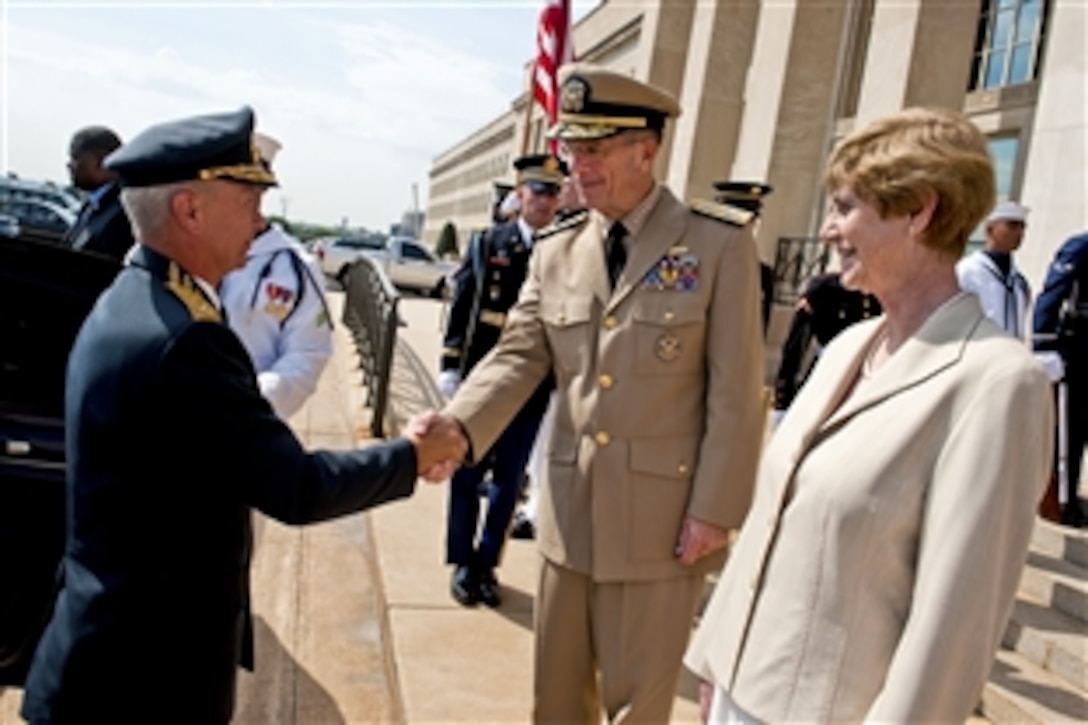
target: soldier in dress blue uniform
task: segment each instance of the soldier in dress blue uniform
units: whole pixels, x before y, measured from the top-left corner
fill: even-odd
[[[296,525],[337,517],[412,494],[418,474],[437,481],[465,454],[465,442],[426,416],[408,424],[406,438],[364,450],[307,452],[260,392],[250,357],[234,332],[224,322],[216,287],[226,273],[244,263],[247,248],[265,223],[259,212],[261,194],[277,180],[259,159],[252,142],[253,112],[247,107],[237,112],[196,117],[153,126],[105,159],[122,180],[122,200],[139,243],[84,322],[70,354],[66,382],[67,538],[55,611],[36,649],[20,714],[32,724],[84,722],[228,723],[232,717],[236,667],[254,665],[248,586],[254,508],[282,522]]]
[[[1080,504],[1078,493],[1082,457],[1088,437],[1088,230],[1071,237],[1059,248],[1049,268],[1043,288],[1036,303],[1033,315],[1036,355],[1052,379],[1065,388],[1064,404],[1059,412],[1059,426],[1064,424],[1066,465],[1064,479],[1065,490],[1059,494],[1065,501],[1061,511],[1061,520],[1065,525],[1081,528],[1088,526],[1088,518]]]
[[[445,396],[452,397],[460,382],[500,339],[508,310],[514,305],[526,276],[535,232],[551,223],[559,203],[558,196],[567,172],[566,165],[551,154],[528,155],[514,161],[520,212],[514,221],[496,224],[473,241],[462,265],[454,276],[455,291],[444,341],[439,387]],[[465,607],[481,602],[495,608],[502,602],[495,571],[504,544],[530,452],[553,385],[547,380],[524,406],[483,461],[458,471],[452,479],[448,512],[447,563],[455,565],[451,580],[451,596]],[[480,504],[477,489],[487,472],[491,471],[487,511],[478,542],[477,535]]]
[[[783,345],[779,369],[776,377],[774,406],[777,418],[789,407],[798,391],[807,378],[823,348],[844,329],[860,321],[883,314],[880,303],[874,296],[864,292],[846,289],[840,282],[840,276],[838,272],[819,275],[810,280],[796,305],[794,315],[786,340]],[[814,341],[817,346],[815,355],[805,364]]]
[[[716,191],[715,199],[718,203],[728,205],[749,211],[756,215],[755,223],[758,227],[763,202],[763,198],[773,192],[773,187],[763,183],[747,181],[720,181],[713,184]],[[772,267],[765,262],[759,261],[759,271],[761,298],[761,318],[764,337],[766,336],[773,297],[774,276]],[[757,233],[754,229],[753,236]]]

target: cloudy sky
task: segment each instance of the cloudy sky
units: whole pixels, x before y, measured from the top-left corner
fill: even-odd
[[[73,131],[86,124],[104,124],[128,138],[154,122],[196,114],[232,110],[246,103],[256,109],[259,127],[284,144],[276,165],[282,188],[268,193],[265,211],[308,221],[335,224],[346,218],[350,224],[383,230],[412,205],[412,183],[418,184],[420,205],[425,209],[428,171],[433,157],[507,110],[523,83],[523,67],[533,54],[536,20],[543,0],[416,0],[315,2],[234,2],[205,0],[82,2],[47,0],[0,0],[0,172],[14,172],[23,178],[66,182],[67,143]],[[577,19],[596,6],[597,0],[573,0]]]

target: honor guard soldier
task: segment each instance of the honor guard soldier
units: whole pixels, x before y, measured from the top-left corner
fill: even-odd
[[[1014,263],[1012,255],[1021,245],[1026,228],[1029,209],[1013,201],[1003,201],[996,205],[984,221],[985,237],[984,248],[962,258],[955,267],[960,288],[977,295],[986,315],[1012,336],[1023,339],[1027,312],[1031,299],[1031,289],[1026,279]]]
[[[870,294],[843,288],[838,273],[828,273],[812,278],[798,301],[786,340],[783,345],[780,363],[775,383],[775,407],[777,419],[789,407],[798,390],[807,378],[821,351],[841,331],[859,321],[880,315],[882,310],[878,300]],[[809,353],[814,342],[816,346],[814,355]]]
[[[763,183],[743,181],[722,181],[712,184],[717,192],[715,198],[718,202],[750,211],[757,217],[754,223],[758,226],[764,197],[773,192],[773,187]],[[761,295],[761,315],[764,337],[767,332],[773,298],[774,272],[772,267],[761,260],[759,266],[759,275]]]
[[[1055,475],[1058,489],[1056,497],[1061,505],[1061,520],[1063,524],[1079,528],[1088,527],[1088,518],[1081,505],[1078,495],[1082,459],[1088,438],[1088,230],[1070,238],[1059,248],[1048,270],[1044,285],[1034,308],[1034,346],[1037,358],[1058,388],[1058,427]]]
[[[454,275],[455,290],[445,336],[438,386],[445,396],[452,397],[460,382],[499,340],[510,308],[515,304],[525,279],[536,231],[550,223],[558,206],[558,195],[566,175],[566,165],[553,155],[528,155],[513,162],[518,177],[514,191],[521,210],[512,221],[497,224],[474,239],[460,268]],[[495,571],[505,541],[529,456],[552,386],[546,380],[509,424],[488,455],[472,466],[460,469],[452,478],[448,511],[447,562],[455,566],[451,580],[451,594],[461,605],[470,606],[480,602],[495,608],[502,602]],[[478,487],[490,471],[487,511],[481,528],[478,522],[480,509]]]
[[[316,260],[298,240],[277,224],[268,223],[248,249],[245,267],[227,274],[219,289],[228,321],[252,357],[260,389],[280,417],[287,420],[298,411],[314,391],[333,351],[332,320],[325,295],[324,276]],[[255,132],[254,140],[262,161],[269,169],[282,144],[269,136]]]
[[[675,97],[664,90],[601,67],[575,63],[561,68],[559,121],[551,130],[590,211],[539,235],[526,282],[495,349],[472,371],[445,410],[446,420],[461,422],[475,455],[485,455],[554,370],[557,406],[535,536],[542,556],[535,610],[534,722],[614,722],[669,722],[681,660],[708,572],[721,568],[729,530],[739,526],[749,509],[763,428],[760,395],[763,364],[756,251],[752,238],[752,212],[707,200],[683,203],[653,177],[666,123],[681,112]]]

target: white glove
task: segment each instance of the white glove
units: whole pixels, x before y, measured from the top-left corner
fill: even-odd
[[[1059,353],[1053,351],[1033,352],[1034,358],[1043,368],[1052,384],[1064,379],[1064,363]]]
[[[461,382],[461,374],[456,370],[451,369],[441,371],[438,376],[437,383],[439,390],[446,399],[451,399],[454,395]]]

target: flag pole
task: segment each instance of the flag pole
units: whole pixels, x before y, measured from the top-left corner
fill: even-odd
[[[529,151],[529,142],[532,112],[535,103],[534,84],[534,78],[536,71],[536,61],[534,60],[529,69],[526,93],[526,105],[523,117],[523,128],[521,148],[521,156],[527,155]]]

